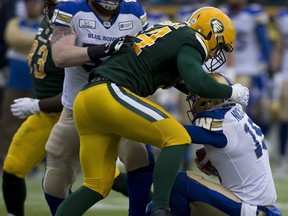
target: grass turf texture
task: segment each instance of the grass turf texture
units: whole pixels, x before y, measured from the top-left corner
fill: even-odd
[[[45,201],[41,186],[41,175],[42,169],[36,176],[28,178],[26,182],[27,186],[27,196],[25,208],[25,215],[30,216],[51,216],[47,205]],[[98,215],[99,216],[127,216],[128,199],[122,195],[118,193],[112,191],[107,198],[91,208],[85,215],[86,216]],[[284,216],[288,216],[288,189],[287,185],[288,181],[288,178],[284,179],[277,179],[276,177],[275,182],[278,197],[277,201],[277,205],[281,210]],[[4,202],[2,195],[2,187],[1,185],[0,192],[0,216],[8,215],[7,214]],[[79,176],[74,188],[81,186],[82,176]],[[2,185],[2,176],[1,175],[0,184]]]

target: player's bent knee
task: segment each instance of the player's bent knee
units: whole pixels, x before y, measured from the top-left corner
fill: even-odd
[[[188,177],[198,183],[210,189],[219,193],[236,202],[241,203],[241,200],[233,193],[227,189],[222,186],[223,185],[217,184],[215,183],[207,180],[201,176],[193,172],[189,171],[188,170],[187,175]]]
[[[12,174],[20,178],[25,178],[28,173],[27,169],[24,169],[26,168],[21,165],[25,164],[17,159],[17,158],[13,156],[8,154],[6,159],[5,160],[3,168],[4,171],[10,174]]]
[[[67,173],[63,170],[56,169],[50,168],[51,169],[47,169],[44,177],[43,184],[43,188],[44,192],[52,196],[59,198],[64,199],[69,195],[69,191],[72,185],[71,178],[69,177],[69,173]]]
[[[164,147],[180,145],[190,144],[191,142],[191,138],[186,130],[176,119],[172,118],[169,118],[167,119],[155,122],[154,125],[154,126],[158,128],[158,129],[162,135],[162,139],[163,143],[160,147],[164,148]]]
[[[84,177],[84,181],[83,186],[84,186],[102,195],[104,199],[106,197],[107,197],[112,187],[114,180],[114,175],[112,179],[111,177],[109,180],[97,179],[89,179]]]

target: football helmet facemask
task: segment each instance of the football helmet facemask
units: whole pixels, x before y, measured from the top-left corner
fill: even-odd
[[[188,101],[190,109],[187,113],[189,118],[192,123],[193,121],[193,117],[195,117],[198,113],[209,110],[219,109],[223,109],[232,107],[236,105],[236,103],[230,99],[212,99],[202,98],[196,95],[189,95],[186,100]],[[214,78],[217,82],[228,85],[232,86],[234,84],[233,83],[228,77],[221,73],[215,73],[209,73],[210,76]]]
[[[111,12],[113,12],[117,10],[120,5],[122,1],[123,0],[94,0],[95,3],[99,5],[105,10]]]
[[[233,51],[235,39],[235,30],[232,22],[228,16],[224,12],[217,8],[213,7],[202,7],[194,12],[187,21],[190,25],[190,27],[200,33],[204,36],[208,43],[208,56],[205,63],[206,68],[211,72],[219,68],[226,62],[226,58],[223,51],[224,50],[229,53]],[[208,58],[211,60],[207,62]]]

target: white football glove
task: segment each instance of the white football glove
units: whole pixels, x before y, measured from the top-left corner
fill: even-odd
[[[38,99],[34,99],[26,97],[25,98],[21,98],[15,99],[13,104],[10,106],[13,116],[17,117],[21,119],[24,119],[33,114],[40,112],[39,101]]]
[[[249,89],[246,87],[245,87],[238,83],[237,83],[233,85],[232,86],[232,94],[230,98],[231,99],[236,102],[242,105],[248,106],[246,105],[248,105],[249,95]]]

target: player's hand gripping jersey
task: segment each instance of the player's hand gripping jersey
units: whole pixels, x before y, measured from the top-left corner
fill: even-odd
[[[148,24],[146,21],[146,14],[140,4],[135,1],[123,1],[117,14],[111,21],[107,22],[104,21],[96,15],[88,5],[86,0],[77,0],[58,4],[52,19],[53,24],[57,26],[62,26],[71,27],[77,36],[76,42],[75,46],[86,47],[96,45],[109,43],[117,38],[127,35],[133,36],[137,32],[146,28]],[[80,66],[65,68],[65,77],[62,100],[64,107],[72,110],[74,99],[79,90],[87,83],[88,73],[91,69],[101,64],[105,59],[95,59],[93,63],[87,64]]]

